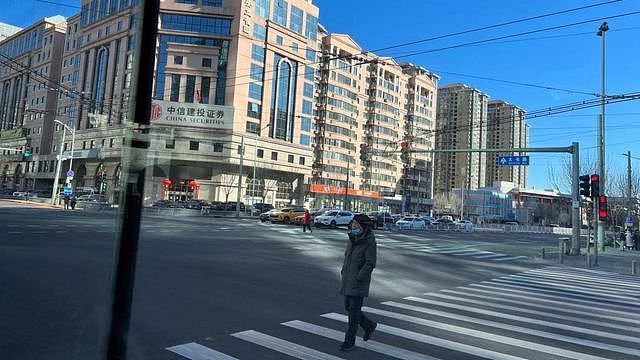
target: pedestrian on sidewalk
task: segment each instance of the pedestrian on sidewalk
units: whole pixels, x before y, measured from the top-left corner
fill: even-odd
[[[311,217],[310,213],[308,209],[305,209],[304,212],[302,221],[303,231],[304,232],[306,232],[307,227],[311,233],[312,232],[311,225]]]
[[[372,272],[376,265],[376,244],[373,229],[373,223],[367,215],[357,213],[350,224],[349,239],[341,272],[342,284],[340,292],[344,297],[344,303],[345,309],[348,313],[348,327],[343,344],[339,347],[341,351],[348,351],[354,349],[357,331],[359,326],[363,328],[364,332],[363,340],[367,341],[371,336],[377,325],[363,314],[361,309],[365,297],[369,296],[369,291]]]
[[[66,195],[65,193],[63,200],[64,205],[64,209],[67,210],[69,209],[70,199],[69,195]]]
[[[70,199],[70,204],[71,210],[75,210],[76,202],[77,204],[77,199],[75,195],[73,195]]]

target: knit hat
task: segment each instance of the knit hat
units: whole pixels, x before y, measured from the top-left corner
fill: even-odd
[[[353,220],[357,221],[360,225],[364,227],[368,227],[373,225],[373,223],[370,217],[365,214],[355,214]]]

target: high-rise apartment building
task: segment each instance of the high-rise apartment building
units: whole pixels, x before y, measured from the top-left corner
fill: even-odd
[[[487,147],[487,110],[488,96],[479,90],[463,84],[457,83],[438,88],[436,143],[436,149],[481,149]],[[448,193],[452,188],[476,189],[486,185],[486,153],[472,152],[452,152],[450,153],[435,153],[435,181],[434,194]]]
[[[510,104],[502,100],[490,100],[487,106],[487,148],[528,148],[529,130],[525,120],[525,111],[516,105]],[[527,188],[527,166],[501,166],[497,165],[497,159],[499,155],[528,155],[520,152],[507,152],[505,153],[487,153],[487,168],[486,186],[493,186],[494,181],[503,181],[515,183],[518,188]]]
[[[317,205],[339,206],[362,211],[376,209],[381,202],[401,207],[400,201],[405,193],[409,208],[415,210],[426,210],[431,204],[426,199],[431,198],[431,159],[429,155],[415,154],[406,170],[398,154],[384,154],[390,151],[399,151],[401,141],[409,141],[415,149],[432,149],[432,144],[427,137],[434,125],[437,76],[427,70],[411,64],[399,64],[391,59],[384,59],[363,51],[357,43],[346,34],[331,34],[324,37],[322,43],[323,56],[320,70],[315,131],[315,157],[311,188]],[[364,160],[360,155],[363,151],[366,155]]]
[[[61,16],[53,16],[39,21],[26,28],[0,39],[0,147],[5,148],[0,159],[0,188],[35,188],[39,186],[38,179],[50,176],[56,164],[49,157],[52,151],[55,112],[58,97],[57,80],[60,76],[62,52],[66,28],[66,19]],[[28,161],[22,161],[22,151],[28,148],[33,155]],[[11,151],[5,149],[17,149],[20,151]]]

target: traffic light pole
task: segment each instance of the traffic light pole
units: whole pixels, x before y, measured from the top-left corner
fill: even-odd
[[[564,147],[545,147],[523,148],[504,148],[482,149],[449,149],[417,150],[411,149],[407,152],[414,153],[468,153],[472,152],[489,153],[512,153],[516,152],[525,153],[567,153],[572,154],[572,196],[572,237],[570,255],[579,255],[580,251],[580,244],[579,240],[580,234],[580,205],[579,182],[579,143],[573,142],[570,146]],[[373,151],[369,150],[373,155],[382,156],[393,155],[402,151],[395,150],[393,151]]]

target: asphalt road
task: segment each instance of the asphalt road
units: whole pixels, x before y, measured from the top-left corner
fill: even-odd
[[[640,283],[610,274],[581,273],[577,270],[548,268],[548,264],[531,258],[529,252],[547,243],[553,247],[557,240],[539,236],[477,233],[377,233],[379,259],[366,309],[381,325],[373,342],[347,355],[336,350],[344,329],[342,300],[338,292],[340,266],[347,239],[344,230],[317,230],[303,235],[300,228],[233,219],[145,217],[142,226],[129,344],[129,359],[253,359],[318,358],[378,359],[401,358],[478,359],[482,358],[579,359],[598,358],[627,359],[640,358],[640,346],[621,336],[605,337],[596,333],[640,336],[637,330],[629,332],[628,319],[640,321],[636,307],[627,300],[640,298]],[[0,359],[102,359],[108,316],[116,221],[112,214],[68,212],[57,210],[0,207],[0,324]],[[598,301],[603,306],[595,318],[585,310],[590,301]],[[578,304],[563,312],[555,297]],[[615,314],[635,310],[625,321],[616,319]],[[582,286],[574,288],[560,282],[569,277]],[[591,286],[594,299],[580,292]],[[606,317],[608,326],[596,323]]]

